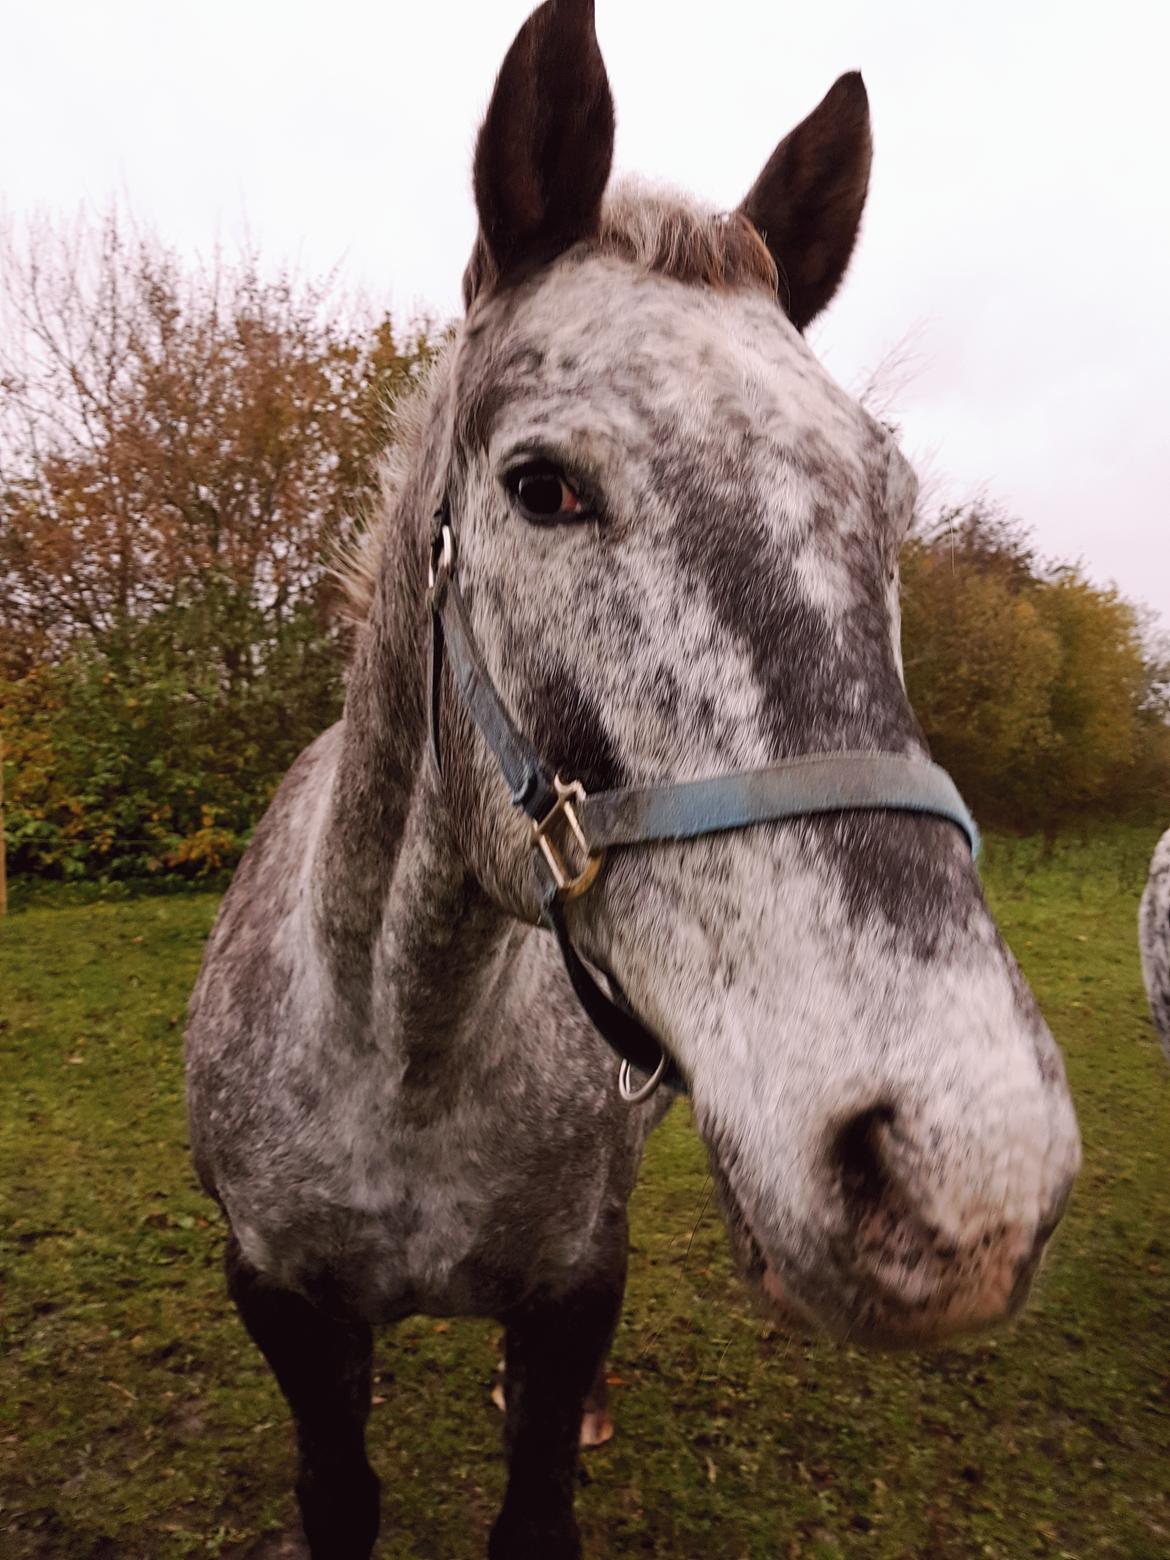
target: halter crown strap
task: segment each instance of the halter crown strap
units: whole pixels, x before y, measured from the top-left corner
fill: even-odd
[[[451,571],[441,572],[432,586],[431,679],[430,720],[432,756],[441,775],[440,699],[443,658],[446,649],[460,695],[491,750],[510,789],[512,802],[535,821],[546,817],[556,802],[553,780],[533,745],[519,731],[496,689],[477,646],[459,587]]]
[[[685,840],[782,819],[857,810],[904,811],[946,818],[964,832],[974,856],[981,847],[977,827],[948,773],[927,760],[885,752],[843,752],[806,755],[777,765],[710,778],[586,794],[579,782],[566,783],[553,773],[514,722],[483,662],[456,578],[455,546],[447,500],[437,514],[431,559],[430,743],[437,772],[442,775],[440,718],[443,657],[450,661],[457,688],[509,786],[512,801],[533,823],[534,872],[540,889],[543,921],[557,939],[571,984],[589,1018],[623,1062],[621,1085],[627,1099],[644,1099],[658,1082],[680,1090],[686,1085],[654,1035],[631,1012],[616,989],[607,996],[573,947],[565,918],[564,902],[591,887],[607,849],[667,840]],[[553,823],[565,825],[585,859],[585,868],[573,877],[552,837]],[[650,1075],[649,1085],[628,1091],[628,1065]]]

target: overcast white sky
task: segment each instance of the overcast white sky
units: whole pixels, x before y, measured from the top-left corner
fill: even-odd
[[[1045,554],[1084,560],[1091,575],[1158,609],[1170,628],[1168,365],[1170,358],[1170,147],[1164,67],[1170,36],[1170,7],[1155,0],[1089,4],[1051,0],[819,0],[813,5],[777,0],[597,0],[598,27],[618,106],[618,167],[665,179],[729,207],[743,194],[774,144],[846,68],[863,70],[874,114],[876,154],[867,221],[845,288],[811,336],[833,373],[852,387],[909,331],[914,337],[918,371],[898,402],[908,451],[963,496],[982,486],[1030,523]],[[246,230],[271,260],[296,259],[310,274],[340,263],[342,278],[402,312],[453,313],[475,223],[469,191],[470,150],[496,67],[529,7],[525,0],[327,0],[0,0],[0,198],[9,214],[102,205],[115,194],[184,253],[233,245]]]

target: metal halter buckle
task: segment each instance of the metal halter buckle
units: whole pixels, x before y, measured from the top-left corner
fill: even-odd
[[[545,817],[532,823],[533,841],[543,856],[556,886],[558,897],[566,902],[584,894],[594,883],[604,859],[604,852],[591,852],[574,804],[585,801],[587,794],[580,781],[564,782],[558,774],[553,781],[558,800]],[[585,859],[583,867],[574,875],[550,833],[557,820],[563,818],[569,835]]]

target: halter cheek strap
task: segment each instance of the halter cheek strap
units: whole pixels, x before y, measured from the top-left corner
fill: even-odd
[[[586,1014],[621,1060],[622,1093],[630,1101],[642,1093],[630,1081],[630,1067],[681,1091],[683,1080],[657,1040],[624,1004],[605,993],[573,946],[564,915],[564,902],[583,893],[597,876],[603,858],[580,828],[575,807],[588,798],[580,784],[564,785],[514,723],[487,670],[475,640],[455,574],[453,537],[444,509],[437,518],[444,521],[433,552],[430,575],[431,620],[429,725],[431,754],[438,774],[442,777],[441,700],[443,665],[448,662],[459,694],[493,754],[511,793],[511,801],[531,820],[534,846],[533,870],[539,887],[542,919],[556,937],[571,984]],[[562,822],[585,859],[583,869],[571,875],[555,841]]]
[[[854,810],[902,811],[942,817],[964,831],[973,855],[979,853],[979,835],[973,820],[949,774],[929,761],[886,752],[843,752],[805,755],[782,764],[700,780],[587,793],[579,781],[565,781],[548,767],[514,722],[483,662],[457,581],[455,542],[447,501],[437,514],[431,560],[430,745],[437,772],[442,775],[440,712],[444,660],[450,663],[457,691],[495,757],[515,805],[531,820],[534,869],[544,923],[556,937],[572,987],[591,1021],[621,1060],[618,1086],[631,1104],[648,1097],[661,1083],[681,1091],[686,1083],[658,1040],[631,1011],[611,978],[612,995],[605,993],[572,944],[564,915],[564,904],[588,891],[597,878],[607,849],[671,840],[685,840],[783,819]],[[647,1076],[641,1085],[634,1084],[631,1067]]]

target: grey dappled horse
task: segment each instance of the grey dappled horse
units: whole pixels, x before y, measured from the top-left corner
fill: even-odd
[[[1170,830],[1161,837],[1153,855],[1139,913],[1139,941],[1143,974],[1154,1024],[1166,1056],[1170,1061]]]
[[[1080,1156],[1061,1058],[987,911],[963,831],[936,805],[908,813],[903,797],[861,807],[856,782],[873,761],[925,775],[926,753],[900,674],[897,556],[916,484],[883,430],[822,371],[800,334],[836,291],[855,242],[870,170],[867,98],[859,75],[847,75],[775,152],[740,209],[727,216],[628,186],[607,194],[613,143],[612,102],[587,0],[553,0],[530,18],[506,56],[476,149],[474,186],[481,230],[464,280],[467,317],[405,414],[371,545],[344,717],[293,765],[231,885],[211,938],[189,1016],[189,1095],[193,1154],[231,1229],[227,1282],[245,1324],[289,1399],[299,1438],[298,1497],[312,1555],[365,1560],[378,1528],[378,1486],[363,1449],[370,1400],[371,1326],[421,1312],[499,1316],[506,1327],[507,1495],[491,1535],[490,1555],[560,1560],[580,1553],[571,1504],[581,1409],[600,1370],[621,1303],[626,1268],[626,1203],[665,1093],[630,1105],[643,1073],[619,1089],[609,1047],[580,1005],[541,913],[554,920],[579,991],[613,1024],[670,1057],[676,1081],[685,1081],[708,1150],[738,1266],[772,1314],[859,1341],[924,1342],[1013,1314],[1062,1208]],[[728,826],[726,786],[714,788],[711,817],[678,842],[635,832],[636,844],[591,860],[572,899],[533,875],[532,825],[510,804],[507,755],[535,751],[584,793],[762,775],[769,808],[749,827]],[[778,821],[774,766],[803,755],[863,755],[839,775],[849,807]],[[563,825],[578,822],[558,791],[555,861],[578,879]],[[448,650],[428,671],[431,635]],[[612,981],[613,1002],[581,961]]]

